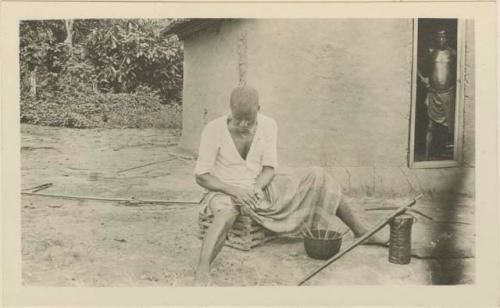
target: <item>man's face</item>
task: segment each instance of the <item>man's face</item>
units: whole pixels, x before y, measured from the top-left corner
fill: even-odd
[[[258,109],[252,108],[248,110],[231,110],[232,112],[231,122],[230,123],[233,129],[241,133],[248,133],[251,129],[255,127],[257,118]]]
[[[438,32],[436,36],[437,44],[439,48],[443,48],[447,47],[448,41],[447,34],[444,32]]]

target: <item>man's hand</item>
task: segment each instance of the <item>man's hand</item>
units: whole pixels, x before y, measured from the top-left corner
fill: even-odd
[[[259,203],[259,196],[264,196],[262,190],[257,191],[253,188],[241,188],[236,186],[230,185],[220,180],[212,174],[207,173],[196,176],[196,182],[201,186],[205,188],[210,191],[220,192],[230,196],[234,200],[236,204],[241,205],[246,205],[254,209],[256,208]]]
[[[430,88],[430,81],[428,77],[424,77],[426,78],[422,79],[422,81],[424,85],[426,88]]]
[[[265,198],[265,196],[264,192],[260,187],[256,186],[254,186],[253,191],[254,195],[256,196],[258,200],[261,200]]]
[[[231,194],[232,198],[238,203],[246,205],[254,209],[256,208],[259,201],[259,200],[253,189],[245,189],[237,187],[236,186],[233,190],[232,188]]]
[[[428,77],[424,77],[419,71],[418,74],[418,75],[421,81],[424,85],[426,88],[430,88],[430,79]]]

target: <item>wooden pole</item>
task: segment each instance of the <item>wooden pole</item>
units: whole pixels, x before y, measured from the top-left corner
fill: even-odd
[[[200,200],[196,201],[190,201],[178,200],[180,201],[172,200],[173,201],[167,200],[149,200],[131,199],[109,198],[98,197],[90,196],[75,196],[67,195],[49,194],[39,193],[21,192],[22,195],[34,196],[47,197],[67,199],[86,200],[91,200],[109,202],[129,202],[133,203],[156,204],[199,204]]]
[[[247,53],[247,34],[248,33],[244,32],[239,35],[238,42],[238,63],[239,81],[239,85],[242,86],[246,85],[247,81],[248,56]]]
[[[332,263],[339,259],[343,256],[362,243],[381,229],[391,221],[395,217],[402,214],[409,208],[415,204],[417,200],[424,196],[421,194],[414,199],[406,205],[401,207],[388,217],[381,222],[368,232],[366,233],[348,247],[331,258],[318,268],[309,273],[309,274],[298,283],[298,287],[302,285],[315,275]]]

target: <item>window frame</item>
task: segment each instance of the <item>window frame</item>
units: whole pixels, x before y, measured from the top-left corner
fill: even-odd
[[[465,21],[461,19],[457,19],[457,64],[455,114],[455,124],[454,145],[453,160],[419,161],[415,161],[415,136],[416,102],[417,84],[418,80],[417,76],[418,30],[418,18],[413,18],[413,42],[412,46],[413,50],[411,86],[411,101],[410,124],[409,152],[408,161],[409,168],[444,168],[461,166],[463,159],[462,155],[463,151],[463,147],[464,93],[465,63],[465,30],[466,25]]]

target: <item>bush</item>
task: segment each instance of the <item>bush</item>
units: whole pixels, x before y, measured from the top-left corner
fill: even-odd
[[[134,93],[97,93],[88,88],[83,91],[75,91],[68,93],[69,88],[59,92],[56,96],[33,99],[25,95],[21,99],[21,123],[78,128],[144,128],[148,127],[169,128],[180,128],[182,124],[181,113],[181,107],[176,104],[166,105],[161,103],[158,93],[153,91],[146,87],[138,87]]]

